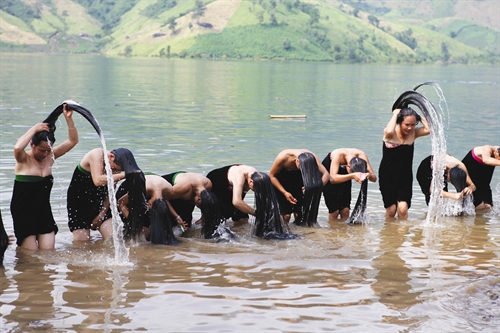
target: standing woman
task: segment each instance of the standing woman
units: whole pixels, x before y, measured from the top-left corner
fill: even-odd
[[[426,120],[419,115],[412,108],[407,107],[400,109],[395,109],[391,118],[384,130],[383,143],[383,155],[379,169],[379,186],[386,211],[385,218],[398,216],[398,219],[408,219],[408,210],[411,205],[413,176],[412,169],[414,150],[414,141],[419,137],[429,135],[430,131]],[[423,126],[416,127],[419,121]]]
[[[14,147],[14,155],[16,160],[14,189],[10,206],[14,224],[14,230],[18,246],[29,250],[46,249],[53,249],[55,244],[55,235],[58,229],[52,214],[50,203],[50,193],[53,185],[52,166],[55,160],[70,151],[78,142],[78,133],[72,118],[73,111],[67,109],[64,103],[63,112],[68,128],[68,139],[58,146],[53,146],[55,139],[54,135],[55,127],[51,130],[48,123],[38,123],[28,130],[17,142]],[[29,143],[31,150],[24,150]]]

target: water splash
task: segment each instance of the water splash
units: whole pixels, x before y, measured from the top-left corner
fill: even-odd
[[[406,107],[411,104],[416,105],[421,111],[428,124],[431,134],[432,153],[434,157],[432,164],[432,170],[431,195],[429,203],[429,207],[425,224],[438,224],[438,218],[443,215],[443,205],[442,190],[444,186],[444,173],[446,166],[446,154],[447,148],[443,120],[447,118],[449,123],[449,112],[445,98],[441,88],[437,83],[431,82],[427,82],[417,86],[412,90],[404,92],[396,101],[393,106],[393,110],[399,108]],[[426,97],[415,91],[419,88],[427,85],[433,87],[439,98],[439,112],[434,106]],[[446,113],[441,106],[443,101],[446,107]]]
[[[100,138],[104,153],[105,169],[107,177],[108,187],[108,193],[112,215],[113,237],[114,251],[115,249],[114,265],[122,266],[131,265],[129,261],[129,249],[125,247],[125,243],[123,237],[123,223],[119,215],[115,194],[114,184],[111,167],[107,153],[106,145],[103,133],[97,120],[91,112],[74,101],[70,100],[66,100],[56,107],[51,113],[43,122],[48,123],[51,131],[55,132],[56,128],[55,124],[59,116],[63,113],[64,106],[66,103],[66,109],[74,111],[82,115],[85,119],[89,121],[96,131]],[[52,152],[52,157],[55,162],[54,152],[53,154],[52,146],[49,141]]]
[[[112,175],[112,171],[107,151],[104,135],[101,132],[100,137],[103,148],[104,154],[105,168],[107,177],[108,187],[108,193],[112,215],[113,237],[113,241],[115,253],[114,264],[119,266],[124,265],[129,265],[129,249],[125,245],[123,234],[123,223],[119,215],[116,198],[114,186],[114,181]]]

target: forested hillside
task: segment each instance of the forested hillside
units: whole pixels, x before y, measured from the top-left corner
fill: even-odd
[[[272,59],[328,61],[344,63],[497,63],[499,58],[499,2],[486,0],[425,0],[421,1],[347,0],[342,1],[334,0],[1,0],[0,5],[0,51],[64,53],[98,53],[110,56],[233,58],[238,59]]]

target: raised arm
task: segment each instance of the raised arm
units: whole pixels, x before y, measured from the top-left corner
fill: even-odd
[[[54,148],[54,156],[56,159],[65,154],[73,148],[79,142],[78,133],[72,118],[73,112],[72,110],[66,110],[66,103],[63,106],[63,112],[68,128],[68,139],[59,145]]]
[[[396,131],[397,119],[397,117],[402,109],[397,109],[393,110],[392,116],[388,123],[384,129],[384,134],[383,141],[388,142],[390,142],[395,135]]]
[[[14,157],[18,163],[22,163],[26,161],[27,155],[25,149],[34,135],[39,132],[44,131],[50,131],[49,127],[47,123],[38,123],[32,127],[23,135],[19,138],[14,147]]]
[[[422,127],[418,127],[415,131],[415,138],[423,136],[426,136],[430,134],[430,130],[427,122],[425,118],[423,117],[421,117],[421,122],[423,126]]]

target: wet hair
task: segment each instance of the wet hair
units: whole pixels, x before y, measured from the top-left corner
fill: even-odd
[[[4,254],[9,244],[9,239],[7,234],[5,230],[1,214],[1,211],[0,214],[0,267],[4,266],[3,265]]]
[[[122,168],[125,172],[125,174],[134,173],[141,170],[140,169],[131,151],[126,148],[119,148],[112,151],[111,152],[115,157],[114,162],[120,166],[122,167]]]
[[[223,214],[223,210],[222,205],[215,194],[212,192],[207,190],[203,190],[200,194],[200,199],[201,203],[199,208],[200,208],[203,219],[203,225],[201,231],[203,238],[208,239],[213,238],[215,233],[218,228],[225,220]]]
[[[415,116],[417,122],[419,122],[421,121],[421,117],[416,111],[409,107],[403,107],[397,117],[396,123],[399,124],[400,124],[404,121],[405,117],[410,116]]]
[[[321,176],[315,156],[311,153],[305,152],[298,155],[299,165],[305,190],[303,203],[301,210],[294,223],[303,226],[315,226],[317,223],[317,218],[323,185]]]
[[[366,210],[368,178],[365,178],[362,183],[361,186],[357,201],[352,212],[350,216],[345,223],[354,223],[363,222],[363,218]],[[367,173],[367,163],[364,159],[357,157],[353,157],[349,163],[352,172],[356,172]]]
[[[497,151],[500,156],[500,148],[497,148]]]
[[[450,181],[454,186],[455,187],[457,192],[462,192],[462,191],[466,186],[466,173],[464,170],[457,166],[454,167],[449,170],[449,175]]]
[[[161,199],[156,199],[153,203],[150,212],[149,210],[150,228],[150,234],[149,238],[152,244],[157,244],[174,245],[179,242],[176,238],[173,231],[173,224],[169,209],[167,204],[165,200]]]
[[[128,201],[129,215],[124,222],[124,236],[127,238],[136,238],[141,234],[146,215],[148,208],[146,196],[146,183],[145,176],[141,169],[138,166],[132,153],[127,148],[120,148],[112,151],[115,156],[114,162],[119,165],[124,169],[126,175],[125,182],[121,185],[129,196]]]
[[[46,142],[50,142],[50,145],[53,145],[56,141],[55,137],[54,132],[50,131],[41,131],[36,133],[35,133],[31,139],[31,142],[36,146],[38,146],[42,141]]]
[[[276,193],[269,176],[265,173],[261,172],[254,172],[251,176],[253,183],[253,191],[255,194],[255,222],[253,232],[255,236],[266,239],[290,239],[297,238],[297,236],[291,233],[288,227],[284,222],[280,213]]]

